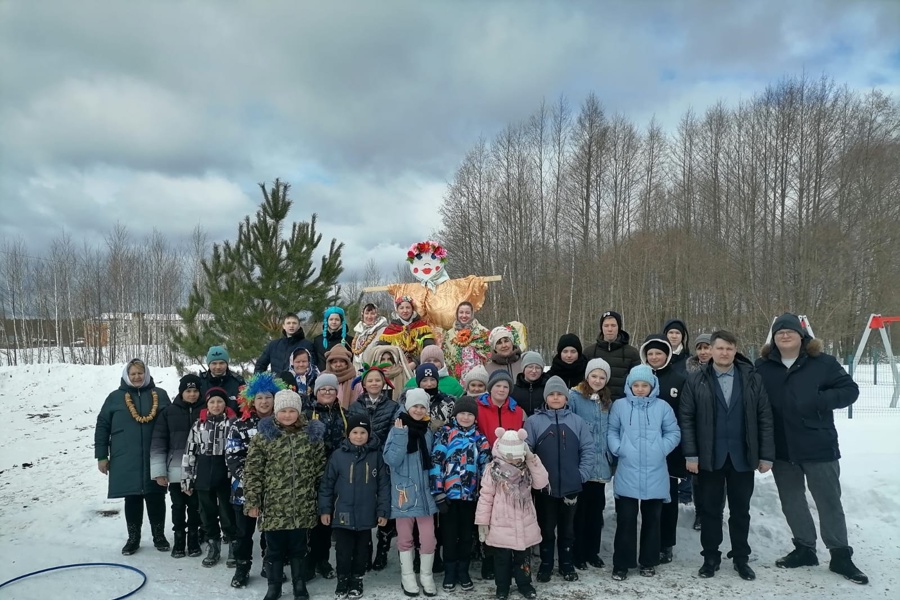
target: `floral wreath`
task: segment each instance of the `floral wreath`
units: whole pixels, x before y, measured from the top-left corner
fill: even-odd
[[[422,258],[422,254],[431,254],[433,258],[438,259],[441,263],[445,263],[447,259],[447,250],[435,241],[429,240],[424,241],[412,244],[408,250],[407,255],[407,261],[412,264],[416,258]]]

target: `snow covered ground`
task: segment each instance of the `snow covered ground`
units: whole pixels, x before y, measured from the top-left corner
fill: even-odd
[[[57,565],[82,562],[117,562],[136,566],[148,575],[148,584],[133,598],[262,598],[265,585],[258,576],[258,559],[249,588],[237,591],[229,587],[232,572],[222,564],[212,569],[202,568],[199,558],[174,559],[151,548],[147,525],[142,550],[128,558],[120,554],[125,532],[122,500],[106,500],[106,478],[96,470],[92,447],[96,415],[107,393],[117,385],[122,366],[102,367],[56,364],[0,368],[0,406],[6,415],[7,428],[0,440],[0,582],[30,571]],[[776,569],[773,561],[791,548],[790,534],[783,520],[772,475],[758,475],[752,506],[751,542],[757,582],[744,582],[728,567],[710,581],[695,577],[701,562],[698,532],[691,530],[693,507],[683,506],[674,563],[660,567],[658,576],[649,580],[635,575],[622,583],[612,582],[609,569],[583,571],[579,582],[565,583],[558,579],[538,587],[540,597],[593,598],[616,594],[628,598],[664,599],[738,597],[751,594],[757,598],[900,598],[900,446],[897,442],[900,416],[888,411],[877,416],[860,411],[859,418],[838,420],[841,441],[844,502],[856,563],[872,578],[870,586],[857,586],[827,571],[828,552],[819,544],[820,567],[788,571]],[[139,584],[140,577],[128,571],[92,569],[63,571],[36,577],[0,590],[0,598],[31,599],[66,597],[96,600],[118,597]],[[398,563],[393,556],[386,571],[365,577],[366,598],[400,598]],[[601,557],[610,563],[615,518],[609,498]],[[861,403],[884,405],[890,395],[887,386],[865,386]],[[158,384],[173,392],[178,389],[176,369],[151,369]],[[309,587],[313,598],[333,597],[334,581],[314,580]],[[494,583],[476,580],[476,589],[467,598],[493,598]]]

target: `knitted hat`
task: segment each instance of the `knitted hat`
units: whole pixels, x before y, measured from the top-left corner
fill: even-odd
[[[566,333],[560,337],[556,349],[557,354],[561,354],[562,350],[567,347],[571,347],[576,349],[580,356],[583,352],[583,347],[580,339],[576,334],[570,333]]]
[[[417,385],[420,385],[423,379],[430,377],[438,381],[440,377],[438,368],[432,363],[428,362],[424,362],[416,368],[415,376]]]
[[[513,339],[512,331],[507,326],[498,326],[491,330],[489,337],[489,342],[491,349],[494,349],[499,341],[505,338]]]
[[[671,330],[676,330],[680,332],[684,337],[687,333],[686,328],[683,322],[678,319],[672,319],[665,324],[663,334],[667,334]]]
[[[367,415],[363,414],[355,413],[354,414],[348,415],[346,421],[346,433],[349,434],[354,429],[358,427],[365,429],[371,435],[371,423]]]
[[[431,345],[423,348],[420,354],[420,363],[435,363],[435,360],[442,365],[445,365],[444,355],[439,345]]]
[[[209,364],[215,361],[224,361],[228,363],[230,359],[229,355],[226,349],[222,346],[213,346],[209,348],[206,357],[206,363]]]
[[[798,317],[791,313],[786,312],[775,319],[771,329],[773,336],[780,330],[787,329],[797,332],[802,337],[807,336]]]
[[[220,397],[227,404],[230,399],[228,395],[227,391],[220,387],[212,387],[206,392],[205,397],[205,401],[208,402],[211,398],[216,397]]]
[[[201,379],[197,375],[192,373],[188,373],[181,378],[179,384],[179,393],[182,393],[188,389],[195,389],[199,391],[201,386]]]
[[[336,359],[342,359],[351,364],[353,357],[351,351],[342,345],[337,345],[328,350],[325,354],[326,362],[326,366],[332,361]]]
[[[331,373],[321,373],[315,381],[314,388],[314,393],[317,394],[322,388],[329,387],[337,390],[339,386],[337,376]]]
[[[498,382],[503,381],[507,382],[511,390],[514,384],[512,376],[503,369],[499,369],[490,374],[486,388],[489,393]]]
[[[405,407],[408,412],[413,407],[419,405],[423,406],[427,409],[430,405],[430,397],[425,390],[418,388],[414,388],[406,391]]]
[[[658,384],[657,378],[653,372],[652,368],[646,365],[639,365],[632,368],[627,377],[626,381],[626,385],[629,389],[634,382],[641,381],[650,384],[652,388],[657,388]]]
[[[478,412],[476,400],[469,396],[462,396],[455,401],[453,409],[451,413],[451,417],[456,417],[459,413],[464,412],[471,413],[472,415],[477,417],[477,412]]]
[[[486,368],[482,365],[478,365],[465,374],[463,378],[463,383],[466,388],[473,381],[481,381],[486,387],[488,382],[489,378]]]
[[[601,314],[600,320],[600,324],[601,328],[604,321],[608,318],[613,318],[616,322],[619,330],[623,330],[623,322],[621,314],[615,311],[609,310]]]
[[[590,360],[587,364],[585,371],[585,380],[590,372],[598,369],[603,370],[606,374],[608,382],[611,377],[611,368],[608,362],[601,358],[595,358]]]
[[[695,350],[700,344],[704,344],[711,345],[711,334],[705,333],[697,336],[697,337],[694,343]]]
[[[328,347],[328,341],[327,337],[328,329],[327,322],[330,315],[337,314],[341,320],[341,340],[347,339],[346,338],[347,329],[345,311],[340,307],[336,306],[331,306],[326,309],[324,313],[323,324],[323,347],[327,349]]]
[[[644,343],[641,345],[640,352],[642,358],[644,358],[648,350],[655,349],[662,351],[667,355],[672,355],[672,349],[671,345],[663,335],[657,334],[649,334],[645,339]]]
[[[538,352],[534,351],[527,351],[522,355],[521,360],[521,364],[523,369],[530,365],[539,365],[542,369],[546,366],[542,357]]]
[[[274,401],[274,412],[276,413],[280,411],[280,410],[292,408],[301,413],[302,407],[302,399],[300,395],[291,390],[281,390],[275,394]]]
[[[543,393],[543,397],[545,401],[551,393],[556,392],[562,393],[564,396],[568,397],[568,388],[563,380],[558,376],[553,376],[548,379],[545,385]]]
[[[513,430],[506,430],[499,426],[494,432],[497,437],[497,441],[495,447],[499,454],[506,460],[524,459],[526,452],[526,443],[527,433],[525,429]]]

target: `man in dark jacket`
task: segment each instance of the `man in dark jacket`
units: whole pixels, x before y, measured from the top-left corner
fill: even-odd
[[[308,344],[308,349],[315,355],[312,343],[306,340],[303,330],[300,326],[300,320],[296,314],[288,313],[283,320],[283,333],[282,337],[269,342],[257,360],[255,366],[254,372],[264,371],[270,367],[272,371],[277,373],[290,370],[290,360],[291,352],[303,343]]]
[[[681,390],[685,387],[685,376],[672,365],[672,348],[664,335],[652,334],[645,339],[639,350],[642,362],[652,368],[659,385],[659,398],[668,402],[678,420]],[[669,478],[670,502],[662,504],[660,523],[661,542],[660,547],[660,564],[672,563],[673,555],[673,548],[677,540],[676,534],[679,507],[678,496],[679,479],[686,479],[690,476],[686,469],[684,457],[680,445],[666,456]]]
[[[624,396],[625,381],[630,370],[641,363],[637,349],[629,344],[631,335],[623,329],[623,323],[621,315],[614,311],[606,311],[601,315],[599,332],[595,343],[588,346],[585,350],[584,355],[589,360],[595,358],[603,358],[611,366],[611,376],[607,385],[614,401]]]
[[[242,376],[233,372],[229,368],[230,357],[225,347],[221,346],[211,346],[208,351],[206,359],[208,370],[200,374],[201,386],[200,391],[203,398],[210,389],[218,387],[225,390],[228,395],[226,403],[227,407],[232,409],[236,414],[240,410],[237,401],[240,387],[246,383]]]
[[[699,473],[700,492],[704,497],[701,510],[701,543],[705,562],[698,572],[701,578],[713,577],[721,562],[722,522],[723,510],[719,500],[728,486],[729,526],[732,549],[728,554],[742,579],[755,580],[755,574],[748,564],[750,549],[748,538],[750,521],[749,506],[754,487],[754,469],[764,473],[770,470],[775,454],[772,413],[763,383],[750,362],[736,351],[737,338],[729,332],[720,330],[711,335],[713,355],[709,364],[689,377],[682,394],[680,409],[682,434],[682,450],[686,458],[686,469],[692,473]]]
[[[669,319],[663,326],[662,333],[666,338],[672,349],[672,355],[670,363],[674,369],[682,373],[686,373],[686,361],[691,356],[689,342],[689,336],[687,328],[684,322],[680,319]]]
[[[822,352],[822,342],[811,338],[796,315],[786,313],[776,319],[772,327],[772,344],[764,346],[756,365],[771,400],[774,417],[775,451],[774,475],[785,517],[792,532],[795,549],[775,563],[781,568],[819,565],[816,555],[816,531],[806,498],[807,483],[817,507],[822,538],[831,554],[830,569],[856,583],[867,584],[869,579],[853,563],[841,497],[838,437],[834,424],[833,411],[851,406],[859,397],[859,388],[834,357]]]

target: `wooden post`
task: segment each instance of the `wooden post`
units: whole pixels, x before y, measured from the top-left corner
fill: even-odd
[[[363,292],[367,293],[388,291],[389,286],[375,286],[373,287],[369,287],[363,288]],[[484,276],[482,279],[487,282],[496,282],[502,280],[502,276],[495,275],[493,276]]]

